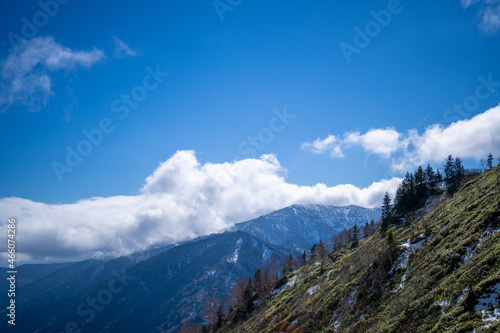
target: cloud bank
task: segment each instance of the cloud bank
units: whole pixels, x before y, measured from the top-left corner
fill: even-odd
[[[102,50],[96,49],[85,51],[72,50],[56,42],[52,36],[47,37],[39,37],[28,40],[23,40],[19,46],[11,49],[6,59],[0,63],[0,111],[5,111],[12,105],[19,104],[26,107],[28,111],[37,112],[47,105],[49,98],[53,96],[51,75],[55,72],[62,70],[69,71],[80,67],[89,68],[106,57]]]
[[[295,203],[314,203],[340,205],[356,204],[367,207],[379,206],[385,191],[393,194],[401,180],[397,178],[376,182],[365,188],[359,188],[352,185],[341,185],[329,187],[324,184],[317,184],[313,186],[300,186],[286,182],[285,177],[286,170],[281,166],[274,155],[264,155],[258,159],[247,159],[219,164],[199,163],[193,151],[178,151],[155,170],[146,180],[140,194],[133,196],[119,196],[81,200],[75,203],[58,205],[41,203],[15,197],[0,199],[1,238],[7,235],[6,222],[9,217],[16,217],[18,231],[17,242],[21,260],[38,260],[45,259],[56,260],[79,259],[90,257],[123,255],[155,245],[177,242],[228,229],[236,222],[248,220]]]
[[[367,153],[376,155],[386,159],[390,158],[393,171],[402,172],[413,169],[419,165],[424,165],[428,163],[441,162],[450,154],[463,158],[469,158],[478,161],[484,158],[490,153],[496,156],[500,155],[500,105],[472,118],[455,122],[447,126],[436,124],[429,127],[421,135],[414,128],[406,133],[400,133],[395,128],[377,129],[371,129],[363,134],[356,132],[347,132],[342,136],[329,135],[324,139],[319,138],[311,143],[302,144],[303,149],[318,154],[326,153],[335,158],[344,157],[344,150],[354,145],[361,146]]]

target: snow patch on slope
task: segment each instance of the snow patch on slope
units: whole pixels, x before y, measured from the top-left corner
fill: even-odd
[[[478,302],[474,308],[475,311],[481,311],[483,319],[483,321],[500,321],[500,308],[494,308],[497,306],[500,296],[500,283],[498,283],[490,287],[487,290],[478,300]]]

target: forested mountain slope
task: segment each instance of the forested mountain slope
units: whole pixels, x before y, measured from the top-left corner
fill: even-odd
[[[225,316],[217,332],[500,332],[500,166],[487,171],[466,177],[455,194],[444,193],[430,198],[424,208],[408,215],[382,236],[380,231],[369,237],[360,240],[358,245],[348,244],[335,250],[325,257],[323,264],[315,260],[295,271],[289,273],[271,298],[255,309],[247,316],[241,319],[236,306]]]

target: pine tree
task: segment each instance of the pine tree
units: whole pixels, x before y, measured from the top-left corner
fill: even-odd
[[[316,249],[316,260],[321,261],[325,258],[326,254],[326,249],[324,244],[321,238],[319,242],[319,243]]]
[[[493,156],[491,153],[488,155],[487,164],[488,169],[494,168],[493,167]]]
[[[363,234],[362,238],[367,238],[371,235],[370,232],[370,227],[368,222],[366,222],[365,226],[363,228]]]
[[[436,182],[440,182],[443,181],[443,177],[439,169],[437,169],[436,172]]]
[[[457,191],[460,185],[462,179],[465,174],[465,170],[462,163],[461,159],[457,157],[457,158],[453,159],[452,155],[449,155],[446,159],[444,168],[446,184],[447,184],[448,192],[452,194]]]
[[[383,199],[382,212],[382,219],[384,219],[389,216],[389,214],[391,210],[391,199],[388,193],[389,192],[386,192]]]
[[[306,251],[304,250],[302,254],[301,261],[301,266],[305,266],[307,264]]]
[[[429,163],[428,165],[425,172],[426,174],[427,183],[432,186],[432,184],[434,184],[436,180],[436,174],[433,169],[431,165]]]
[[[217,310],[217,317],[216,321],[215,328],[218,329],[221,327],[222,327],[224,315],[224,311],[222,306],[219,306]]]
[[[351,248],[354,248],[358,246],[359,240],[359,230],[357,225],[356,223],[353,227],[352,233],[352,237]]]
[[[372,220],[370,222],[370,235],[373,235],[376,231],[377,227],[375,222],[376,221]]]
[[[456,159],[455,157],[454,166],[455,174],[458,179],[461,180],[465,173],[465,169],[463,166],[461,159],[457,157]]]
[[[448,182],[446,183],[451,182],[451,181],[454,176],[454,163],[452,155],[448,155],[448,157],[446,158],[444,167],[445,179]]]
[[[382,217],[380,231],[382,237],[385,237],[387,230],[387,229],[390,224],[391,216],[391,199],[388,193],[386,192],[383,199],[382,212]]]
[[[421,166],[420,165],[415,173],[415,177],[414,175],[416,186],[417,186],[425,184],[427,179],[426,174]]]

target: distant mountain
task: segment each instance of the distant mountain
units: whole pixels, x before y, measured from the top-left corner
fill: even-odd
[[[32,280],[19,289],[16,297],[18,318],[25,318],[15,326],[23,331],[52,332],[64,331],[67,322],[75,322],[83,332],[176,332],[185,321],[200,322],[205,320],[206,307],[211,299],[225,300],[234,284],[243,277],[254,274],[257,269],[266,265],[273,254],[287,256],[309,248],[321,238],[325,239],[356,224],[361,225],[368,221],[379,219],[381,209],[369,209],[356,206],[341,207],[318,205],[294,205],[247,222],[237,224],[232,232],[206,236],[177,245],[141,252],[111,260],[90,259],[60,267],[32,267]],[[89,304],[93,300],[101,300],[101,305]],[[5,322],[5,310],[0,310],[0,314],[4,320],[0,325]]]
[[[17,269],[17,276],[16,287],[17,285],[16,298],[17,312],[40,305],[55,299],[59,299],[76,294],[90,286],[112,276],[114,272],[119,272],[122,270],[149,258],[171,247],[169,246],[152,249],[139,252],[109,260],[97,259],[90,259],[74,263],[54,264],[34,264],[20,265]],[[7,294],[0,296],[0,301],[7,298]],[[0,315],[4,316],[5,310],[1,307]]]
[[[241,278],[253,274],[260,267],[265,266],[273,254],[288,255],[289,251],[274,245],[266,243],[244,232],[238,231],[208,236],[165,250],[157,255],[133,265],[126,269],[110,274],[99,282],[82,288],[82,280],[87,281],[93,273],[97,273],[95,264],[77,274],[46,290],[39,297],[47,301],[41,302],[35,297],[33,305],[18,314],[19,318],[16,329],[25,332],[62,332],[68,322],[75,322],[83,332],[175,332],[185,320],[196,322],[203,321],[206,306],[212,298],[226,299],[232,286]],[[66,289],[72,289],[76,284],[81,291],[68,293]],[[105,269],[109,269],[110,262],[100,265]],[[92,305],[91,300],[103,302]],[[51,297],[42,297],[48,293],[53,293]]]
[[[344,230],[353,227],[355,223],[359,226],[372,220],[379,221],[381,214],[380,208],[375,208],[371,209],[353,205],[341,207],[328,205],[308,204],[310,205],[294,205],[260,217],[250,221],[236,224],[234,228],[248,233],[267,242],[299,251],[307,250],[321,238],[324,240]]]
[[[38,264],[24,264],[16,267],[17,274],[18,278],[16,282],[16,285],[18,288],[40,279],[60,269],[75,264],[72,262],[68,262],[66,263]],[[0,290],[7,290],[9,283],[6,279],[0,279]],[[6,272],[11,269],[2,267],[0,271],[4,272],[1,276],[7,276]]]

